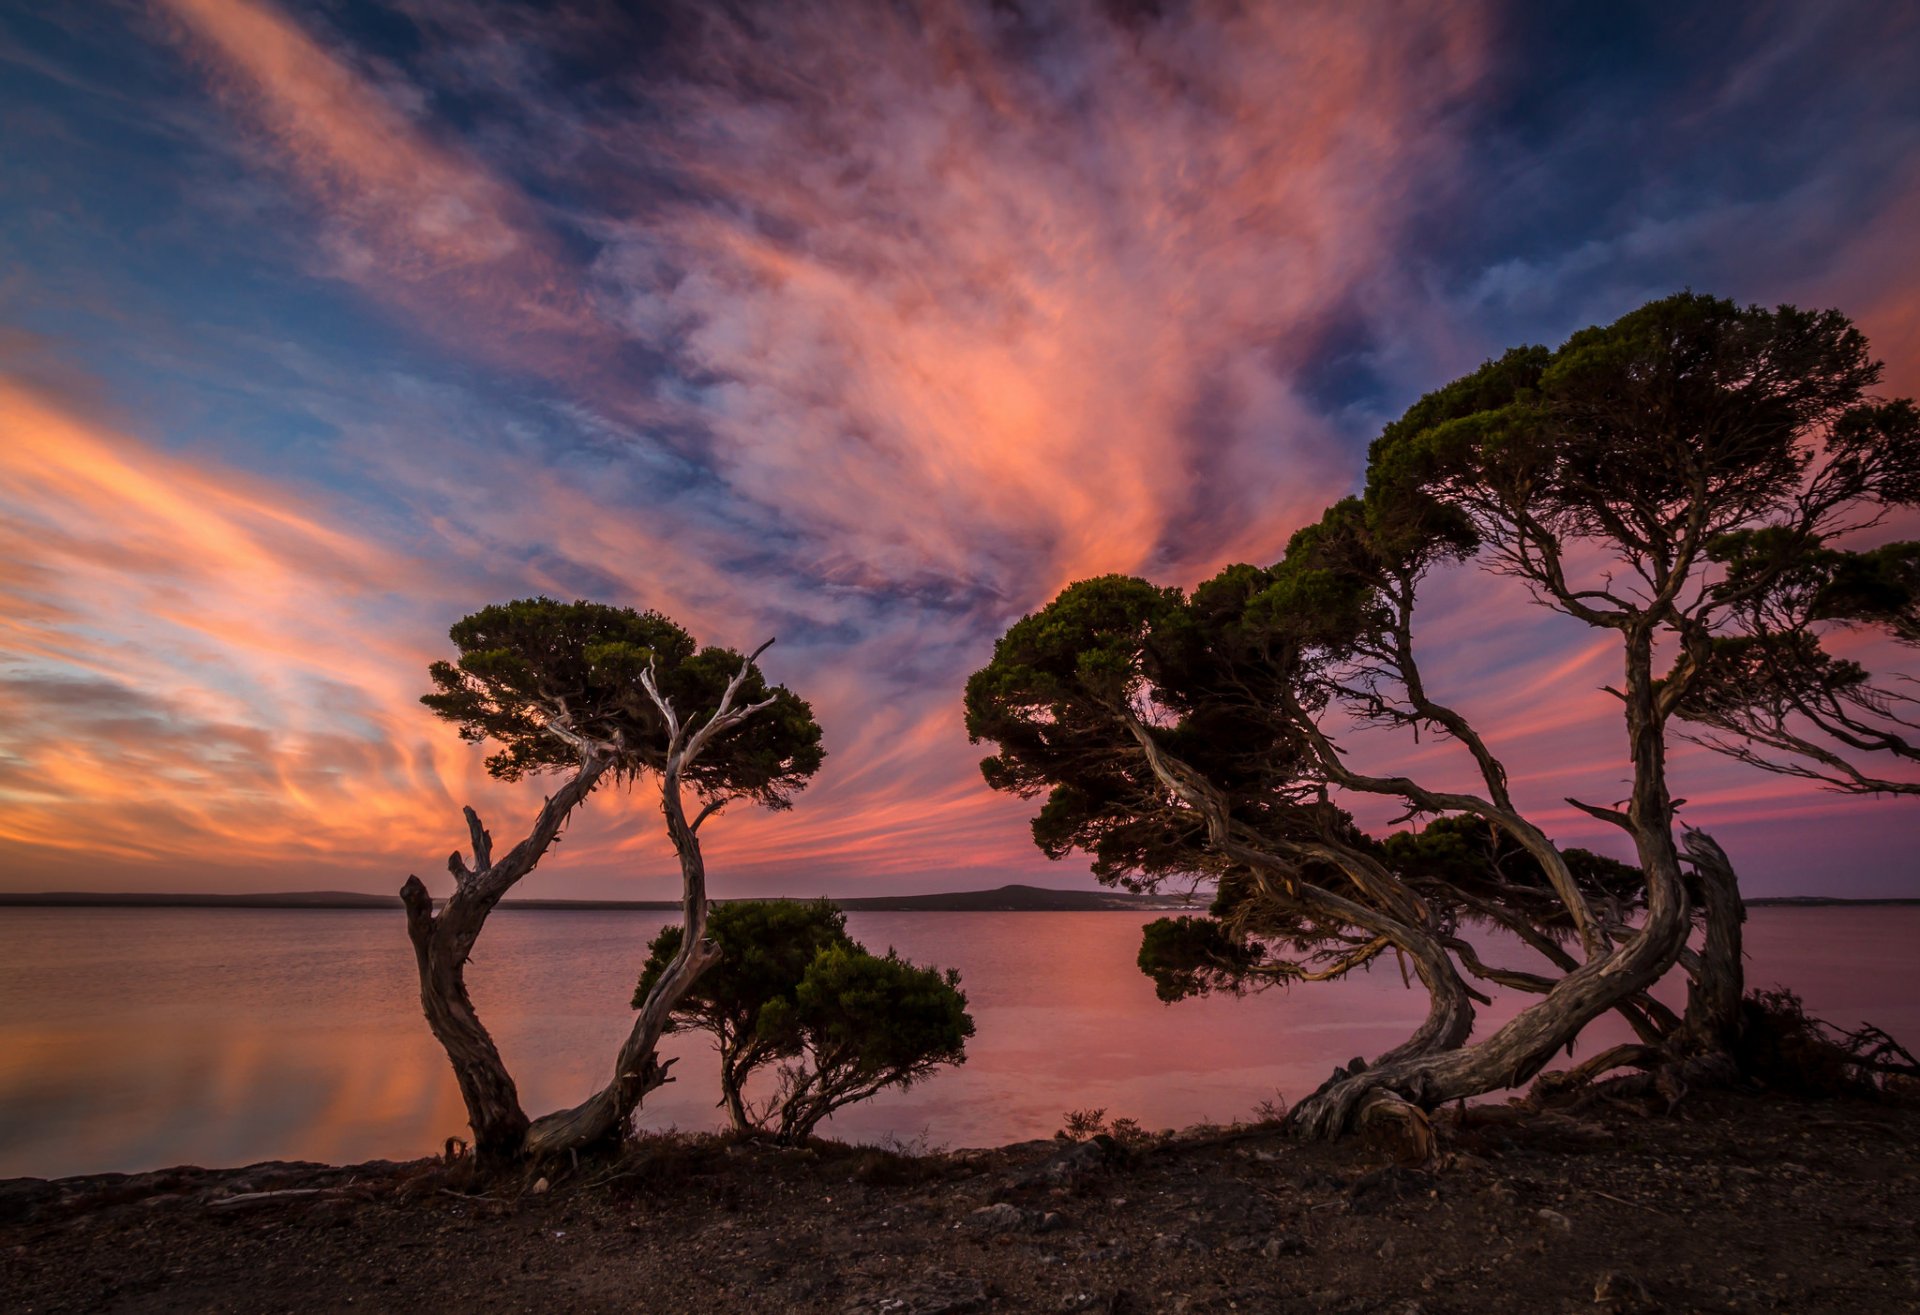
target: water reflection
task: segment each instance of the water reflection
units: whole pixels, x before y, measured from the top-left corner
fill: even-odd
[[[399,912],[27,909],[0,914],[0,1175],[48,1175],[286,1158],[338,1161],[422,1155],[465,1128],[456,1087],[418,1012],[411,956]],[[850,915],[849,931],[870,946],[961,969],[979,1031],[966,1066],[843,1112],[828,1131],[851,1140],[925,1137],[935,1145],[977,1145],[1051,1134],[1066,1109],[1099,1105],[1154,1127],[1239,1118],[1275,1092],[1297,1097],[1354,1054],[1372,1055],[1403,1038],[1425,1010],[1391,967],[1283,994],[1162,1006],[1133,965],[1141,917],[1127,914],[867,914]],[[504,912],[492,919],[470,975],[477,1000],[536,1114],[580,1099],[598,1086],[632,1018],[625,1001],[660,914]],[[1749,925],[1750,980],[1794,985],[1816,1012],[1845,1023],[1867,1018],[1910,1040],[1920,1033],[1920,909],[1756,910]],[[642,1120],[651,1127],[718,1127],[712,1054],[702,1035],[672,1040],[681,1080],[651,1095]],[[1482,1033],[1523,1003],[1507,998],[1483,1012]],[[1624,1028],[1606,1026],[1587,1045],[1624,1038]]]

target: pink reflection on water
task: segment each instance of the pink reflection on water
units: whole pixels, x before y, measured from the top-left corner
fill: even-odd
[[[212,910],[8,910],[0,919],[0,1175],[49,1175],[284,1158],[342,1161],[427,1154],[465,1124],[455,1086],[420,1016],[400,913]],[[932,1145],[982,1145],[1051,1134],[1065,1110],[1097,1106],[1156,1127],[1243,1118],[1274,1093],[1297,1099],[1352,1055],[1373,1055],[1404,1037],[1425,1009],[1392,968],[1255,998],[1160,1004],[1133,964],[1142,917],[1115,913],[852,914],[849,929],[869,946],[960,969],[979,1031],[965,1066],[842,1113],[830,1134],[854,1141],[926,1138]],[[491,922],[472,972],[476,997],[536,1113],[575,1101],[596,1088],[632,1016],[625,1005],[645,943],[664,919],[653,913],[504,913]],[[1920,1032],[1920,908],[1756,909],[1747,929],[1752,984],[1794,986],[1815,1012],[1847,1025],[1870,1019],[1912,1044]],[[717,1127],[712,1056],[703,1037],[674,1038],[680,1080],[651,1096],[642,1118],[649,1127]],[[1482,1016],[1482,1036],[1525,1002],[1504,996]],[[1604,1023],[1583,1043],[1584,1050],[1624,1037],[1624,1028]]]

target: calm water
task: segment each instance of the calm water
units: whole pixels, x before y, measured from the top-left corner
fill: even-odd
[[[465,1126],[456,1086],[418,1011],[412,958],[399,912],[11,909],[0,912],[0,1176],[50,1175],[289,1158],[342,1161],[424,1155]],[[1153,1128],[1241,1118],[1277,1092],[1297,1098],[1354,1054],[1372,1055],[1402,1039],[1423,1014],[1423,996],[1404,988],[1394,968],[1262,996],[1161,1005],[1133,964],[1142,916],[1124,913],[853,913],[848,929],[867,945],[961,970],[978,1030],[967,1065],[845,1111],[827,1131],[845,1140],[922,1139],[935,1146],[985,1145],[1051,1134],[1067,1109],[1100,1106]],[[491,919],[469,981],[534,1114],[576,1101],[598,1087],[632,1016],[626,1005],[644,945],[664,920],[658,913],[503,912]],[[1756,909],[1748,926],[1751,983],[1793,985],[1816,1013],[1845,1024],[1870,1019],[1912,1045],[1920,1038],[1920,908]],[[702,1035],[670,1040],[679,1081],[650,1095],[641,1120],[650,1127],[717,1127],[715,1060]],[[1483,1012],[1482,1033],[1519,1005],[1508,999]],[[1621,1035],[1597,1028],[1584,1047]]]

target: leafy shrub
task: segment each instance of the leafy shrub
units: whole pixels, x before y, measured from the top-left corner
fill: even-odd
[[[845,915],[828,901],[739,901],[715,906],[708,923],[723,958],[700,977],[673,1016],[673,1025],[713,1033],[721,1053],[722,1099],[737,1131],[771,1133],[784,1143],[804,1142],[830,1113],[889,1087],[910,1085],[943,1065],[965,1062],[964,1045],[975,1029],[956,973],[913,965],[892,953],[876,957],[845,934]],[[679,948],[680,928],[668,927],[655,939],[635,997],[636,1007]],[[780,1062],[779,1084],[772,1098],[756,1109],[745,1098],[745,1086],[753,1071]]]

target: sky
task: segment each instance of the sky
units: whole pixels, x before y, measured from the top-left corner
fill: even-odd
[[[702,829],[716,896],[1091,884],[1084,861],[1046,862],[1028,838],[1029,805],[987,791],[960,721],[960,688],[1007,625],[1079,577],[1117,571],[1188,586],[1232,561],[1272,562],[1293,530],[1359,485],[1367,442],[1415,398],[1515,343],[1549,342],[1683,287],[1746,301],[1840,307],[1868,333],[1893,396],[1920,391],[1920,10],[1886,3],[965,4],[628,5],[346,0],[13,1],[0,21],[0,890],[392,890],[412,871],[440,889],[470,801],[499,837],[519,834],[540,804],[539,782],[503,785],[417,700],[453,620],[485,603],[537,594],[660,609],[709,643],[769,649],[764,669],[811,701],[826,731],[827,765],[786,814],[734,807]],[[1562,797],[1620,798],[1624,739],[1603,694],[1619,663],[1604,639],[1478,573],[1435,579],[1424,618],[1430,685],[1480,723],[1514,767],[1518,795],[1563,843],[1620,847]],[[1753,894],[1920,895],[1919,801],[1838,797],[1681,746],[1673,760],[1683,819],[1718,836]],[[522,895],[659,899],[678,887],[651,790],[601,790]],[[1362,738],[1366,761],[1456,772],[1457,749]]]

